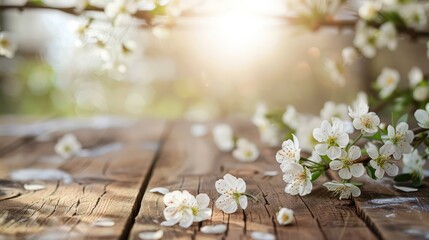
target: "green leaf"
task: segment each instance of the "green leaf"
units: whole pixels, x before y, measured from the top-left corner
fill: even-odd
[[[375,176],[375,171],[376,171],[372,166],[368,165],[366,168],[366,169],[368,176],[375,180],[378,178]]]
[[[365,136],[365,138],[379,141],[382,141],[381,132],[382,131],[378,131],[378,132],[371,136]]]
[[[394,181],[399,182],[403,182],[410,181],[412,179],[412,175],[408,173],[404,174],[400,174],[394,177]]]
[[[408,114],[405,114],[401,116],[398,120],[396,124],[396,125],[400,123],[400,122],[404,122],[407,123],[408,121]]]
[[[317,180],[321,175],[323,171],[315,171],[317,172],[313,172],[312,175],[311,181],[313,182]]]
[[[414,187],[418,187],[422,185],[422,182],[420,178],[418,177],[416,177],[412,179],[412,184]]]
[[[323,155],[321,156],[320,156],[325,162],[330,163],[331,161],[331,160],[327,155]]]

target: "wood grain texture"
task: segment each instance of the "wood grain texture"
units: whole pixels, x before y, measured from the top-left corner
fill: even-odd
[[[74,133],[85,148],[92,150],[93,155],[85,157],[76,157],[66,160],[62,160],[56,157],[54,151],[54,144],[61,133],[56,134],[53,140],[48,142],[34,142],[24,145],[1,157],[0,166],[1,190],[3,194],[9,194],[10,198],[3,198],[0,202],[0,236],[8,239],[12,238],[81,239],[111,239],[126,238],[134,219],[133,212],[139,207],[139,196],[149,172],[165,129],[165,123],[160,121],[144,121],[135,125],[124,128],[112,128],[100,130],[88,129],[77,130]],[[47,188],[39,191],[27,191],[22,187],[24,183],[9,180],[12,171],[23,168],[50,169],[58,169],[70,174],[73,180],[70,184],[59,181],[35,181],[45,184]],[[115,222],[114,227],[102,228],[93,226],[93,222],[101,218],[109,218]],[[101,147],[105,147],[104,153],[100,154]],[[109,146],[117,146],[109,150]]]
[[[380,237],[384,239],[427,239],[429,236],[429,193],[428,189],[429,183],[426,178],[423,186],[416,192],[411,192],[407,193],[393,188],[394,181],[390,178],[386,178],[377,182],[366,178],[362,191],[362,195],[354,200],[357,210],[362,217],[375,232]]]
[[[212,200],[213,215],[210,219],[184,230],[178,226],[165,228],[159,226],[163,220],[163,213],[164,205],[162,201],[163,196],[146,191],[142,202],[142,206],[130,235],[130,239],[138,239],[138,233],[163,229],[165,238],[190,239],[248,239],[253,231],[267,232],[275,235],[277,239],[339,239],[343,238],[356,239],[376,239],[375,235],[358,216],[354,207],[350,201],[345,202],[331,197],[320,184],[316,184],[314,190],[317,194],[303,197],[287,195],[284,191],[285,184],[282,179],[282,175],[268,178],[263,175],[264,171],[273,170],[281,171],[274,157],[276,150],[260,146],[262,150],[260,158],[254,164],[242,163],[232,158],[231,154],[218,151],[214,145],[211,134],[204,137],[191,137],[190,130],[192,124],[181,122],[174,126],[162,150],[159,158],[156,162],[153,176],[149,183],[148,189],[155,187],[166,187],[171,190],[189,190],[192,194],[207,193]],[[247,184],[247,192],[257,197],[261,201],[257,202],[250,201],[247,210],[240,210],[233,214],[225,214],[214,207],[214,203],[218,196],[214,186],[216,180],[223,177],[225,173],[230,173],[245,180]],[[238,135],[259,143],[258,135],[255,128],[249,122],[233,120],[230,123]],[[295,211],[296,222],[292,225],[286,226],[279,226],[275,219],[276,213],[280,207],[288,207]],[[202,225],[227,224],[228,228],[227,233],[220,235],[207,235],[199,231]],[[207,127],[211,129],[213,125],[208,123]]]

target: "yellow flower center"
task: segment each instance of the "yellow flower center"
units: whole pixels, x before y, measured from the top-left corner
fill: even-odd
[[[337,146],[336,141],[337,140],[336,137],[330,136],[329,136],[327,140],[327,142],[330,147],[333,146]]]
[[[287,214],[283,214],[282,219],[285,223],[287,221],[289,220],[289,216]]]

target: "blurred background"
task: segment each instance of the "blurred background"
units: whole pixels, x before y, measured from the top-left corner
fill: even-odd
[[[346,29],[326,28],[316,32],[309,32],[267,17],[246,16],[238,18],[235,11],[258,11],[262,14],[275,16],[284,15],[287,11],[282,0],[261,1],[230,1],[239,3],[234,5],[225,1],[219,1],[201,10],[202,16],[207,9],[219,8],[233,13],[222,17],[183,18],[178,20],[177,26],[171,29],[161,28],[150,29],[137,26],[114,30],[117,38],[131,39],[136,43],[134,54],[119,71],[109,71],[102,67],[98,51],[80,46],[76,30],[81,18],[55,10],[9,10],[1,12],[1,29],[12,33],[18,43],[18,51],[14,59],[0,58],[0,114],[16,114],[46,116],[72,116],[117,115],[174,119],[183,118],[200,121],[230,115],[252,115],[258,102],[265,102],[270,108],[283,109],[289,104],[295,105],[299,112],[318,113],[326,100],[350,103],[359,90],[370,90],[370,82],[374,81],[383,67],[397,68],[400,72],[402,84],[408,85],[407,73],[414,66],[419,66],[424,72],[429,68],[425,42],[402,40],[394,53],[383,49],[373,60],[362,59],[345,70],[346,84],[342,87],[333,81],[323,65],[327,57],[340,60],[342,48],[352,45],[353,33]]]

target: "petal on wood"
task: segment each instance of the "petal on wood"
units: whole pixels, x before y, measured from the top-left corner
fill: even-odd
[[[201,228],[201,232],[207,234],[221,234],[225,232],[226,232],[227,228],[226,224],[220,224],[216,225],[208,225]]]

